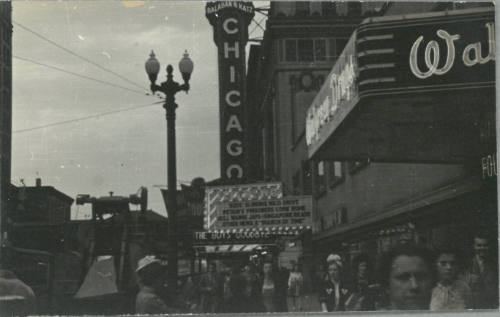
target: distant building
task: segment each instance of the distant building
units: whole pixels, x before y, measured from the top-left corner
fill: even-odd
[[[11,221],[15,223],[26,223],[55,224],[69,222],[71,213],[71,206],[74,199],[51,186],[41,186],[41,179],[37,179],[36,186],[22,187],[15,188],[17,205],[10,214]]]
[[[12,116],[12,47],[12,34],[11,5],[10,1],[0,1],[0,246],[5,230],[5,212],[10,182],[11,172],[11,150]]]

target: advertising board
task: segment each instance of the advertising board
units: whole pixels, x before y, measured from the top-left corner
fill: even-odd
[[[287,229],[289,228],[306,227],[312,225],[312,196],[288,196],[280,199],[261,200],[234,202],[222,202],[216,213],[213,225],[213,229],[227,229],[229,228],[239,230],[243,229],[250,230],[261,230],[281,228]]]
[[[254,8],[251,2],[232,1],[207,2],[206,7],[206,15],[214,30],[214,40],[218,48],[219,88],[220,145],[221,161],[221,179],[241,182],[247,175],[245,160],[247,149],[245,144],[247,129],[245,119],[246,111],[245,107],[246,68],[246,58],[245,49],[248,38],[248,26],[254,15]]]
[[[402,18],[389,17],[369,19],[357,29],[357,45],[359,72],[359,80],[358,87],[360,96],[383,93],[387,94],[458,89],[468,89],[482,87],[495,87],[495,27],[493,10],[468,11],[446,15],[435,13]]]
[[[356,33],[354,33],[346,45],[344,50],[326,79],[325,82],[309,108],[306,118],[306,144],[309,146],[317,141],[323,133],[323,130],[334,117],[340,117],[342,113],[347,113],[345,105],[349,103],[355,103],[357,96],[357,66],[355,46],[356,40]]]
[[[205,190],[205,196],[204,225],[205,229],[212,229],[216,220],[216,215],[218,210],[223,207],[220,203],[229,202],[240,202],[275,199],[279,199],[283,197],[282,186],[281,182],[274,182],[270,183],[262,183],[246,184],[222,186],[207,186]]]

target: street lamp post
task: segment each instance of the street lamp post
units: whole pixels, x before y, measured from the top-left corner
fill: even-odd
[[[179,67],[185,84],[179,84],[173,80],[173,67],[169,64],[166,69],[167,73],[167,80],[156,86],[156,81],[160,68],[160,64],[156,58],[153,50],[145,64],[146,71],[151,82],[151,90],[153,94],[157,91],[164,93],[166,98],[163,106],[166,110],[167,130],[167,164],[168,186],[168,201],[170,202],[168,210],[168,284],[170,289],[175,291],[177,284],[177,276],[178,272],[177,259],[177,253],[178,251],[176,225],[177,227],[177,195],[176,156],[175,117],[175,112],[177,105],[175,102],[175,94],[180,91],[189,92],[189,82],[190,76],[193,70],[193,64],[186,50],[183,57],[179,63]]]

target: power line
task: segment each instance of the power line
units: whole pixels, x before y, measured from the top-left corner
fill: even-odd
[[[129,111],[138,109],[148,107],[162,103],[164,101],[159,101],[153,103],[125,108],[101,113],[87,116],[63,121],[56,122],[40,126],[29,128],[13,131],[13,133],[20,133],[51,127],[69,123],[81,121],[94,118],[98,118],[103,116]]]
[[[73,75],[78,77],[108,85],[113,87],[122,89],[143,95],[145,95],[145,92],[143,92],[123,86],[118,85],[110,82],[105,81],[95,78],[80,74],[70,71],[54,66],[35,61],[27,58],[13,55],[12,57],[16,59],[22,60],[28,62],[41,66],[42,66],[56,70],[62,72]]]
[[[15,21],[12,21],[12,23],[27,31],[44,40],[66,52],[83,60],[115,76],[139,88],[144,89],[144,86],[138,84],[119,74],[100,65],[93,61],[74,52],[55,42],[42,35]]]

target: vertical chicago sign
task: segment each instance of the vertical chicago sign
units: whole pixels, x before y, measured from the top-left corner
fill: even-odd
[[[246,176],[246,154],[245,139],[246,127],[244,123],[246,111],[245,107],[246,67],[245,48],[248,38],[248,26],[254,15],[254,8],[251,2],[229,1],[208,2],[206,6],[206,16],[214,29],[214,40],[218,48],[219,82],[219,106],[220,128],[221,176],[225,180],[237,182],[243,180]]]

